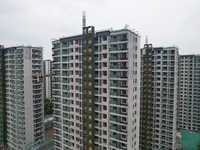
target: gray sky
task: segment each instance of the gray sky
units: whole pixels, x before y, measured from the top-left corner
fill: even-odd
[[[62,37],[81,33],[82,25],[82,11],[86,11],[87,25],[94,25],[96,30],[107,29],[113,27],[113,29],[120,29],[125,27],[125,23],[129,25],[130,29],[134,29],[142,35],[141,42],[142,47],[144,43],[146,34],[148,36],[149,42],[156,46],[171,46],[175,45],[179,47],[179,54],[200,54],[199,41],[200,43],[200,0],[0,0],[0,45],[4,45],[5,47],[22,45],[42,46],[44,49],[44,59],[51,59],[51,46],[51,39],[55,38],[57,39]]]

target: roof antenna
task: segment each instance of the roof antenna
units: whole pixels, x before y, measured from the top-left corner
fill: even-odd
[[[148,44],[148,37],[146,35],[145,43]]]
[[[86,27],[86,14],[84,10],[83,12],[82,25],[84,27]]]

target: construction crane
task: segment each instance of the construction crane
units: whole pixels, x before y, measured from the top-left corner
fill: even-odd
[[[43,82],[43,78],[48,77],[52,76],[50,75],[52,74],[43,74],[35,73],[34,75],[36,78],[38,83],[42,83]]]

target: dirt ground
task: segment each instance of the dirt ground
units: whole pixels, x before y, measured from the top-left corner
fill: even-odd
[[[53,137],[53,128],[45,130],[45,138],[48,138],[46,139],[51,138]]]

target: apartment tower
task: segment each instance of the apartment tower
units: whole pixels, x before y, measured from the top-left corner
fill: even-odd
[[[6,142],[6,109],[5,92],[5,74],[4,57],[4,53],[3,49],[5,48],[1,45],[0,46],[0,149],[5,148]]]
[[[43,75],[46,76],[43,81],[44,95],[44,97],[49,99],[50,101],[52,97],[52,90],[51,79],[52,81],[51,74],[51,68],[52,70],[51,64],[51,60],[44,60],[43,63]]]
[[[161,47],[153,48],[151,44],[145,44],[143,49],[141,51],[141,103],[140,142],[140,150],[157,150],[161,149],[170,150],[174,150],[176,146],[176,137],[177,127],[176,123],[177,117],[177,104],[178,82],[178,49],[175,47]]]
[[[53,46],[52,79],[52,89],[54,108],[54,149],[59,150],[68,149],[72,150],[76,149],[93,150],[139,150],[139,135],[140,89],[140,39],[139,35],[128,29],[116,30],[117,31],[107,30],[96,32],[93,26],[83,26],[83,34],[58,39],[52,42]]]
[[[43,98],[42,83],[38,83],[34,73],[42,73],[42,64],[43,56],[41,47],[30,47],[21,46],[17,47],[12,47],[3,49],[4,55],[4,67],[5,69],[3,73],[5,72],[5,83],[3,89],[5,89],[6,111],[6,125],[7,129],[6,132],[7,150],[24,150],[33,145],[37,144],[43,140],[44,136],[44,129],[43,120],[44,116],[43,107]]]
[[[195,132],[199,132],[200,130],[200,118],[199,114],[200,106],[200,100],[199,102],[200,96],[200,55],[180,55],[179,66],[179,87],[178,108],[178,128],[181,130],[185,130]]]

